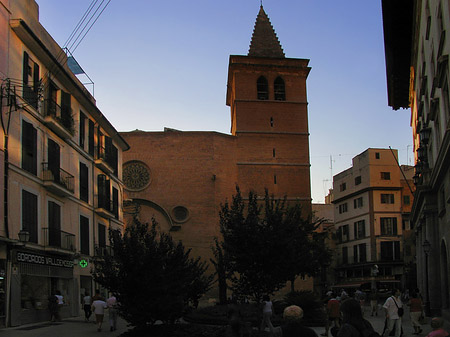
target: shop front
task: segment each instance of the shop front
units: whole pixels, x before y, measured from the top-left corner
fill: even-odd
[[[63,318],[78,315],[79,306],[78,303],[78,285],[73,273],[74,267],[73,258],[69,255],[63,255],[41,251],[35,251],[20,249],[14,249],[12,252],[12,261],[11,282],[10,293],[11,291],[10,312],[11,326],[17,326],[19,325],[50,320],[50,313],[48,307],[49,297],[54,296],[57,291],[60,291],[64,299],[64,304],[60,309],[60,316]]]

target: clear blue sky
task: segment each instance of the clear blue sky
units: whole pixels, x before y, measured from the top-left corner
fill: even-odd
[[[207,131],[230,132],[230,112],[225,103],[226,86],[229,55],[247,55],[260,0],[182,0],[162,1],[140,0],[112,0],[102,15],[75,51],[74,56],[95,84],[95,98],[100,109],[119,131],[135,130],[162,131],[165,126],[186,131]],[[322,202],[331,184],[331,176],[351,166],[351,158],[370,147],[398,149],[401,164],[413,164],[412,135],[409,110],[393,110],[387,106],[387,96],[381,6],[381,0],[364,1],[358,0],[337,1],[333,0],[263,0],[264,7],[278,36],[287,57],[310,59],[311,72],[307,81],[310,137],[311,179],[313,202]],[[64,44],[90,4],[92,0],[37,0],[40,7],[40,22],[60,45]],[[329,169],[332,155],[333,170]]]

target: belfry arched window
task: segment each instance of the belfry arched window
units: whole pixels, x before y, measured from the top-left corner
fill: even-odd
[[[257,96],[258,100],[268,100],[269,97],[268,92],[268,82],[266,78],[264,76],[260,76],[257,81]]]
[[[286,100],[285,88],[285,84],[284,80],[280,77],[277,77],[274,82],[274,96],[275,100],[279,100],[283,101]]]

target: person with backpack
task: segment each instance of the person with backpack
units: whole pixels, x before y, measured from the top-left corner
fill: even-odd
[[[395,328],[395,337],[400,337],[402,333],[402,318],[404,311],[402,302],[400,298],[401,293],[399,289],[394,289],[392,293],[393,295],[388,298],[387,299],[384,304],[383,307],[386,313],[386,328],[383,334],[385,336],[389,336],[390,332]]]
[[[363,318],[362,314],[362,310],[359,301],[352,298],[350,298],[342,302],[340,309],[342,313],[343,319],[342,325],[337,334],[337,337],[380,337],[380,335],[373,329],[372,325],[368,321]]]

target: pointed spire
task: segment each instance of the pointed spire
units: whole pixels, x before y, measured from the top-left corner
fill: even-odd
[[[261,4],[254,28],[248,56],[257,57],[280,58],[286,57],[276,34],[272,26],[268,17],[263,8],[262,4]]]

